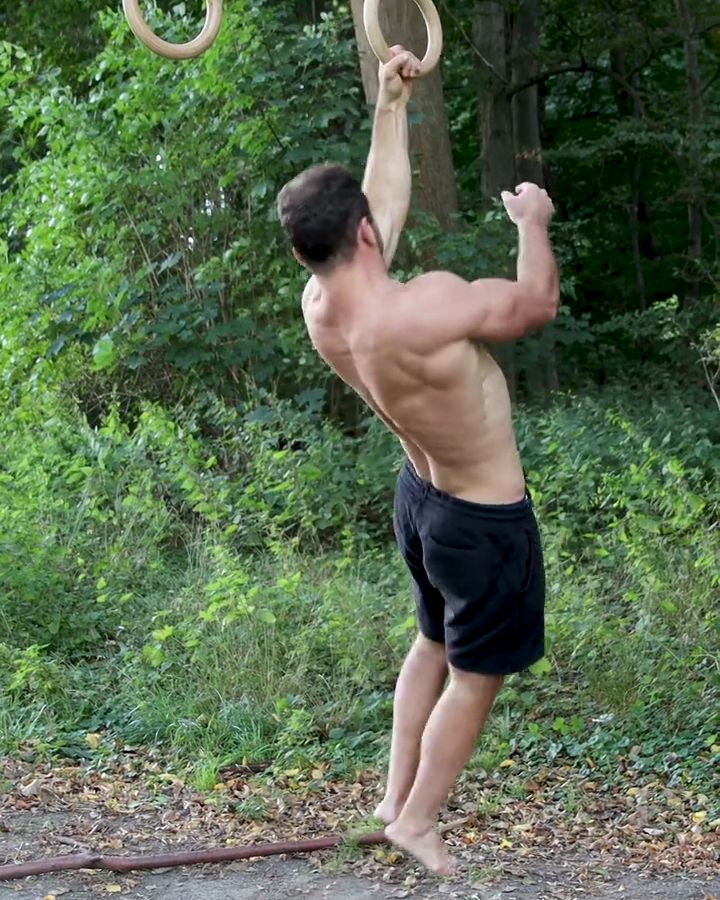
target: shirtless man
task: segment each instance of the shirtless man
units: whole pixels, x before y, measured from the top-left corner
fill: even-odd
[[[409,209],[411,186],[406,105],[420,64],[413,55],[396,46],[391,61],[380,68],[380,88],[371,147],[363,187],[340,166],[314,167],[290,182],[278,197],[279,214],[297,259],[312,272],[301,303],[309,334],[318,353],[364,400],[400,440],[407,457],[398,481],[393,520],[398,543],[412,576],[420,632],[401,670],[395,695],[393,732],[386,794],[377,811],[389,838],[438,874],[450,872],[449,852],[435,828],[442,805],[471,755],[474,744],[506,675],[528,667],[544,653],[544,573],[541,547],[514,436],[509,395],[503,375],[482,344],[516,339],[554,319],[559,301],[558,273],[547,232],[554,208],[545,191],[527,183],[502,197],[519,234],[517,280],[489,279],[470,283],[448,272],[434,271],[401,285],[387,274]]]

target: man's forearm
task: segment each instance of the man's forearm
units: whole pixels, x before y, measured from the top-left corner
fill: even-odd
[[[517,269],[517,281],[527,289],[534,303],[538,304],[539,314],[543,311],[556,311],[559,303],[559,275],[557,265],[550,241],[547,226],[537,223],[522,222],[518,227],[519,239],[519,249]]]
[[[384,102],[381,97],[378,101],[375,113],[371,145],[366,168],[363,189],[367,196],[381,204],[389,199],[396,205],[409,205],[411,188],[411,170],[409,156],[409,141],[407,108],[404,103],[390,104]]]
[[[394,253],[409,210],[412,178],[409,154],[409,139],[407,109],[405,102],[389,103],[384,101],[381,92],[375,114],[371,146],[368,158],[363,186],[363,190],[368,198],[373,215],[382,234],[385,245],[385,256],[389,263]]]

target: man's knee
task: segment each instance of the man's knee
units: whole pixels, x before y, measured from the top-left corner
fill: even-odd
[[[456,686],[460,690],[485,697],[490,696],[495,697],[502,687],[506,676],[490,675],[466,671],[450,666],[449,668],[451,684]]]
[[[418,633],[414,646],[414,651],[436,661],[442,661],[447,664],[445,644],[440,642],[431,640],[421,633]]]

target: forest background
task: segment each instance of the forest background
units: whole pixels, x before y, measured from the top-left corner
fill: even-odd
[[[158,59],[135,42],[115,0],[46,0],[41,4],[0,4],[0,693],[0,750],[13,756],[84,758],[127,744],[153,746],[211,786],[217,767],[239,761],[346,771],[384,759],[395,672],[415,630],[406,574],[392,546],[390,508],[400,452],[392,439],[312,353],[298,310],[303,277],[288,252],[274,213],[274,196],[285,181],[310,164],[332,159],[363,172],[377,72],[359,26],[361,4],[307,0],[230,0],[217,44],[202,58],[179,64]],[[474,764],[489,773],[509,759],[600,768],[611,780],[620,760],[670,782],[707,784],[718,757],[720,445],[720,19],[711,0],[457,0],[439,3],[447,38],[442,68],[417,87],[413,108],[414,207],[396,268],[401,279],[434,265],[471,277],[512,273],[515,235],[497,203],[500,191],[528,179],[547,186],[558,208],[552,235],[562,269],[562,310],[554,325],[499,352],[515,397],[518,436],[542,527],[548,571],[548,656],[530,672],[511,679]],[[157,31],[177,41],[195,34],[203,12],[200,0],[147,11]],[[414,3],[384,4],[386,35],[423,52],[423,25]]]

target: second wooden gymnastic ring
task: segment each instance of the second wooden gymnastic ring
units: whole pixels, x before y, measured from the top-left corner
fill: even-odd
[[[123,0],[123,8],[130,27],[138,39],[151,50],[157,54],[168,59],[179,60],[194,58],[206,51],[214,42],[219,32],[222,22],[222,0],[207,0],[207,11],[205,23],[201,34],[188,43],[176,44],[160,39],[148,26],[141,12],[138,0]]]
[[[428,47],[424,58],[421,63],[420,75],[424,76],[433,71],[439,62],[442,53],[443,43],[443,33],[441,21],[433,0],[414,0],[424,17],[428,34]],[[382,63],[387,63],[391,58],[390,49],[383,35],[379,20],[379,9],[381,0],[365,0],[364,13],[364,23],[370,45],[375,54]],[[401,0],[393,0],[394,3]]]

